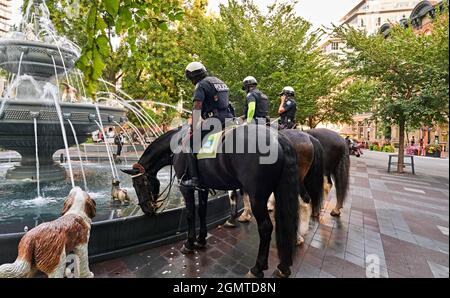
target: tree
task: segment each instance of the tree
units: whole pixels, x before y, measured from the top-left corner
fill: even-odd
[[[448,14],[447,9],[443,15],[438,15],[433,25],[433,32],[429,35],[417,35],[410,26],[406,29],[400,26],[393,26],[387,39],[380,35],[366,36],[365,33],[349,27],[340,27],[335,30],[338,37],[342,38],[351,50],[348,51],[346,64],[351,75],[364,79],[368,79],[376,81],[381,91],[378,96],[373,98],[374,115],[389,125],[397,125],[399,129],[399,155],[398,172],[403,173],[405,127],[417,127],[423,125],[431,125],[435,122],[448,122],[448,111],[449,107],[448,94],[449,75],[448,70],[449,65],[448,42]]]
[[[86,37],[86,42],[82,47],[82,55],[76,64],[83,72],[89,94],[95,99],[98,80],[102,74],[106,66],[105,62],[111,55],[114,51],[112,39],[116,37],[121,39],[125,48],[132,53],[137,53],[140,49],[136,46],[142,37],[142,33],[151,28],[159,28],[162,30],[168,30],[168,22],[172,21],[181,20],[183,13],[180,7],[180,2],[177,0],[92,0],[87,5],[89,8],[85,23],[83,32]]]
[[[342,114],[344,103],[338,104],[339,100],[348,99],[342,96],[333,98],[335,104],[329,105],[317,99],[323,98],[339,86],[345,77],[338,66],[320,51],[317,46],[320,36],[316,33],[311,33],[311,24],[295,14],[294,8],[295,2],[277,3],[269,7],[268,15],[263,15],[252,1],[245,0],[241,2],[230,0],[227,6],[220,6],[220,15],[215,17],[207,17],[200,13],[204,6],[204,1],[195,1],[192,12],[186,11],[186,21],[180,31],[184,34],[183,45],[185,50],[205,64],[210,73],[218,76],[228,84],[231,90],[231,100],[239,113],[243,110],[245,95],[241,89],[243,78],[249,74],[257,78],[261,90],[266,93],[271,101],[271,115],[275,117],[279,105],[278,94],[287,84],[295,88],[299,107],[296,120],[315,126],[319,122],[333,119],[348,120],[349,109]],[[321,110],[326,106],[326,111]]]

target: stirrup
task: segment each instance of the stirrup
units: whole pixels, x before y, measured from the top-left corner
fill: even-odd
[[[188,179],[190,180],[181,180],[179,183],[179,185],[187,188],[191,188],[195,190],[201,191],[205,191],[207,189],[202,188],[199,183],[194,184],[192,180],[193,179]]]

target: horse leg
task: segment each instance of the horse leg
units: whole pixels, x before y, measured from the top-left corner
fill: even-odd
[[[239,222],[248,222],[251,220],[252,216],[252,211],[248,194],[244,192],[243,196],[244,210],[240,217],[238,219]]]
[[[252,209],[256,220],[258,225],[258,229],[260,240],[258,254],[256,263],[254,267],[250,269],[248,276],[252,276],[260,278],[264,277],[263,271],[268,269],[268,258],[270,246],[271,237],[273,226],[269,214],[267,210],[267,200],[261,200],[259,202],[257,198],[252,198]]]
[[[324,200],[328,199],[329,194],[331,190],[333,184],[332,183],[331,177],[328,175],[327,174],[324,178],[324,188],[323,186],[324,192]]]
[[[231,191],[229,191],[229,197],[231,210],[230,214],[230,218],[225,222],[224,227],[229,228],[233,228],[237,226],[236,224],[237,212],[237,204],[238,192],[235,190]]]
[[[269,198],[267,206],[267,208],[269,212],[274,211],[275,207],[275,198],[273,193],[272,193]]]
[[[188,236],[186,241],[181,249],[182,254],[186,254],[193,253],[194,251],[196,238],[195,217],[195,194],[193,189],[182,186],[180,186],[180,190],[184,198],[187,214],[188,231]]]
[[[335,169],[333,173],[333,177],[335,184],[336,198],[337,202],[335,208],[331,213],[331,215],[336,216],[340,216],[341,210],[343,207],[344,201],[348,191],[349,181],[350,160],[348,155],[344,155],[339,162]]]
[[[303,236],[304,236],[308,233],[309,227],[309,223],[311,216],[312,212],[312,208],[311,203],[306,203],[302,200],[304,199],[299,198],[299,219],[298,223],[297,240],[297,245],[300,245],[304,243],[304,239]]]
[[[196,242],[195,243],[196,248],[203,248],[206,246],[207,228],[206,219],[207,209],[208,191],[198,191],[199,196],[199,200],[198,213],[200,221],[200,228],[198,237]]]

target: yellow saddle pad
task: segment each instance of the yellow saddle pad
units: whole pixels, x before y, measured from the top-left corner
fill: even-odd
[[[223,132],[222,131],[215,134],[209,135],[206,141],[202,146],[197,155],[197,159],[211,159],[216,158],[218,146],[220,143],[221,138]]]

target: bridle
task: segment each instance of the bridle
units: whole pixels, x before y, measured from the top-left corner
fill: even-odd
[[[168,184],[164,189],[163,191],[156,195],[156,200],[154,204],[156,205],[155,214],[164,204],[164,203],[168,198],[171,192],[175,179],[175,174],[173,174],[173,166],[171,166],[170,169],[170,173],[169,175],[170,179]],[[145,175],[147,175],[145,169],[141,164],[137,163],[133,164],[133,168],[138,169],[139,173],[131,176],[132,179],[135,178]],[[157,176],[155,175],[148,175],[148,177],[152,179],[157,180]],[[164,208],[159,212],[163,212],[167,206],[167,204],[165,204]],[[160,198],[165,194],[163,193],[167,192],[164,198]],[[171,153],[170,158],[174,157]],[[159,206],[157,205],[161,203]]]

